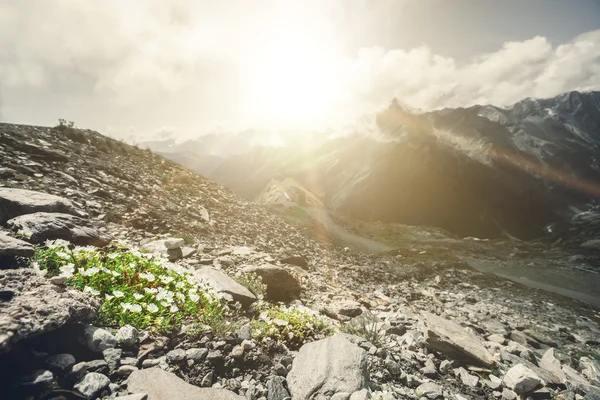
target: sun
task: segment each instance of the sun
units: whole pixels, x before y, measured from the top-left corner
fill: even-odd
[[[291,23],[279,26],[270,33],[270,40],[263,44],[262,51],[255,52],[246,68],[247,74],[245,78],[248,83],[248,108],[252,118],[277,128],[303,128],[321,126],[327,123],[334,111],[335,104],[341,95],[341,83],[339,71],[336,70],[340,62],[335,56],[335,47],[332,42],[305,26]]]

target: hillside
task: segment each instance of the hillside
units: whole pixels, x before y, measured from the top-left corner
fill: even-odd
[[[600,397],[599,310],[589,303],[515,283],[470,267],[469,259],[539,269],[545,259],[551,275],[569,262],[581,265],[574,255],[549,246],[505,242],[497,249],[493,243],[434,235],[406,236],[393,251],[368,255],[290,224],[271,209],[239,198],[226,188],[149,151],[138,149],[88,130],[0,124],[0,392],[12,399],[232,399],[416,399],[511,398],[531,396],[537,398]],[[581,285],[596,287],[591,280],[575,279]]]

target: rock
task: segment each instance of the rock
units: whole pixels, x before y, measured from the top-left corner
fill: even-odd
[[[103,353],[103,357],[107,364],[111,372],[116,370],[119,367],[120,363],[120,359],[122,354],[122,350],[121,349],[113,348],[107,348],[101,353]]]
[[[238,329],[236,333],[239,339],[244,340],[250,340],[252,339],[251,334],[251,329],[249,324],[245,324]]]
[[[502,392],[502,399],[505,400],[515,400],[518,398],[518,394],[512,390],[505,388]]]
[[[31,374],[23,376],[18,383],[20,386],[42,388],[46,388],[52,385],[54,381],[54,376],[52,372],[47,370],[34,370]]]
[[[79,215],[73,204],[67,199],[45,193],[27,190],[10,188],[0,188],[0,225],[4,224],[10,219],[26,214],[38,212],[62,213]]]
[[[116,346],[117,342],[116,338],[109,332],[101,328],[96,327],[89,325],[85,325],[83,329],[82,335],[78,338],[79,342],[85,346],[90,350],[97,353],[101,353],[105,350]]]
[[[98,394],[110,384],[110,379],[106,376],[99,373],[92,372],[87,374],[78,382],[74,385],[73,389],[77,391],[83,395],[87,399],[91,399],[95,398]]]
[[[506,339],[504,336],[497,334],[492,334],[487,337],[487,340],[495,343],[504,344],[506,343]]]
[[[340,393],[337,393],[332,396],[331,395],[331,400],[349,400],[350,398],[350,393],[342,392],[338,392]]]
[[[445,374],[446,374],[452,370],[452,362],[448,360],[443,360],[440,364],[439,369],[440,373]]]
[[[477,387],[478,383],[479,383],[479,379],[477,376],[471,375],[468,371],[461,367],[462,368],[459,368],[458,374],[462,383],[467,386],[473,388]]]
[[[361,308],[360,303],[352,300],[342,300],[332,304],[330,307],[333,314],[337,314],[348,317],[354,317],[358,316],[364,312]]]
[[[155,368],[134,371],[129,377],[127,383],[127,388],[129,392],[134,393],[142,392],[148,394],[148,400],[162,400],[166,399],[189,400],[244,400],[244,398],[226,390],[209,388],[200,388],[187,383],[172,373]]]
[[[218,270],[211,267],[202,267],[194,271],[195,277],[203,281],[217,291],[217,292],[230,294],[234,301],[239,301],[245,308],[257,300],[256,296],[245,287],[237,282],[226,274]]]
[[[185,360],[186,356],[186,354],[185,350],[181,349],[174,349],[176,350],[169,351],[166,355],[167,361],[174,364],[174,363],[178,363]]]
[[[139,369],[135,366],[131,365],[122,365],[117,369],[116,374],[120,376],[127,376]]]
[[[352,393],[364,388],[368,380],[367,363],[367,352],[355,344],[359,339],[349,335],[337,334],[331,337],[303,345],[293,362],[292,368],[288,375],[288,386],[293,399],[308,400],[318,394],[342,392]]]
[[[596,385],[600,387],[600,360],[592,360],[586,357],[581,357],[579,362],[583,375],[592,381],[596,381]]]
[[[372,397],[370,393],[367,389],[362,389],[362,390],[352,393],[352,394],[349,399],[350,400],[370,400]]]
[[[286,389],[284,385],[285,379],[279,376],[272,376],[267,382],[266,387],[268,392],[267,396],[267,400],[285,400],[286,398],[290,398],[290,395]]]
[[[486,381],[486,385],[493,390],[496,390],[500,388],[502,384],[502,380],[494,375],[490,374],[489,373],[488,379],[489,377],[489,381]]]
[[[35,251],[32,245],[22,240],[10,237],[6,233],[0,232],[0,261],[4,257],[31,257],[34,255]]]
[[[168,260],[172,262],[183,258],[183,252],[181,248],[178,248],[174,249],[167,249],[167,256]]]
[[[214,373],[215,372],[211,371],[204,376],[200,384],[201,387],[211,387],[213,383],[214,377]]]
[[[416,391],[416,395],[420,398],[434,399],[438,399],[443,397],[442,388],[437,384],[433,382],[426,382],[417,387]]]
[[[93,245],[99,247],[107,245],[110,241],[109,239],[101,236],[97,229],[93,228],[86,220],[69,214],[37,212],[16,217],[7,221],[7,226],[17,233],[27,237],[30,242],[37,244],[41,244],[48,240],[63,239],[78,245]]]
[[[208,349],[204,348],[194,348],[186,350],[186,358],[189,360],[193,360],[196,362],[202,362],[206,357],[209,351]]]
[[[454,359],[470,364],[479,365],[488,367],[492,365],[494,361],[489,353],[485,348],[479,338],[465,329],[453,322],[429,313],[424,313],[426,324],[426,329],[424,333],[426,339],[425,344],[432,350],[441,352]]]
[[[124,396],[119,396],[113,399],[116,400],[147,400],[148,397],[147,394],[143,393],[138,393],[136,394],[132,394]]]
[[[566,377],[561,367],[561,363],[555,358],[554,353],[555,349],[550,347],[544,354],[538,363],[539,367],[546,371],[554,377],[554,383],[566,383]]]
[[[72,289],[63,289],[53,284],[43,277],[37,275],[33,269],[20,269],[18,270],[0,270],[0,286],[4,290],[13,292],[12,300],[7,302],[0,301],[0,353],[8,351],[17,341],[57,329],[68,323],[79,323],[92,320],[100,304],[99,300],[85,293]]]
[[[119,329],[115,335],[116,340],[118,345],[124,348],[128,349],[132,349],[137,347],[139,343],[138,344],[139,338],[139,334],[138,330],[134,327],[130,325],[125,325]]]
[[[214,351],[209,351],[209,352],[206,357],[206,359],[212,363],[218,363],[222,362],[224,358],[223,357],[222,352],[219,350],[212,350]]]
[[[426,361],[425,366],[419,371],[425,376],[431,378],[435,377],[437,374],[437,370],[435,365],[432,359],[428,358]]]
[[[304,257],[300,256],[289,256],[291,257],[284,258],[279,261],[284,264],[294,265],[299,267],[305,270],[308,270],[308,262]]]
[[[76,360],[74,356],[67,353],[57,354],[49,357],[44,361],[49,369],[54,371],[61,372],[66,371],[76,364]]]
[[[530,392],[537,388],[543,381],[532,371],[522,364],[517,364],[508,370],[503,379],[504,385],[518,394],[525,394]]]
[[[146,243],[142,244],[140,247],[142,251],[150,253],[159,253],[164,255],[167,256],[167,249],[165,245],[165,239],[158,239],[160,240],[156,240]]]
[[[165,246],[167,250],[179,249],[184,246],[185,242],[186,241],[182,238],[169,238],[165,240],[164,241],[164,246]]]
[[[288,371],[286,367],[282,364],[280,363],[276,363],[274,366],[274,370],[276,374],[276,375],[280,376],[285,377],[288,375]]]
[[[262,278],[262,282],[267,286],[267,292],[265,297],[267,300],[280,301],[287,301],[292,300],[298,297],[301,291],[301,286],[294,276],[285,268],[268,264],[264,264],[259,266],[247,266],[243,268],[243,272],[256,274]]]

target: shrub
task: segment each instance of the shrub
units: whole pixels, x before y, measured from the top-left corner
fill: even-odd
[[[307,342],[319,339],[323,337],[331,335],[333,331],[329,325],[314,311],[302,306],[268,305],[264,303],[258,303],[257,308],[260,313],[259,318],[251,320],[251,329],[253,337],[259,340],[267,340],[271,339],[282,343],[293,349],[297,349]]]
[[[244,286],[260,300],[264,299],[267,289],[267,285],[262,282],[262,277],[261,277],[255,273],[241,273],[233,277],[237,282]]]
[[[380,323],[373,321],[368,321],[365,319],[358,323],[349,323],[343,324],[340,328],[340,332],[351,334],[362,338],[368,341],[372,344],[377,347],[385,347],[384,336],[380,331]]]
[[[48,276],[59,275],[66,277],[65,284],[103,299],[98,315],[98,322],[104,325],[121,325],[129,324],[138,328],[156,327],[160,330],[167,331],[177,328],[185,321],[191,320],[195,322],[210,325],[224,318],[228,309],[221,297],[213,290],[196,280],[190,272],[183,268],[169,263],[159,255],[145,254],[116,247],[101,250],[91,246],[70,248],[68,242],[58,240],[53,242],[47,242],[45,248],[39,248],[36,253],[36,261],[40,269],[47,270]]]

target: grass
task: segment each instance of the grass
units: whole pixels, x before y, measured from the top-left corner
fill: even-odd
[[[267,285],[262,282],[262,278],[258,275],[254,273],[240,273],[232,278],[245,287],[259,299],[261,300],[265,297],[267,289]]]
[[[171,331],[180,327],[184,322],[191,321],[211,326],[218,324],[224,319],[228,311],[228,307],[216,292],[196,280],[191,273],[180,267],[169,264],[162,256],[141,253],[114,246],[108,249],[98,249],[90,246],[71,248],[68,242],[58,240],[53,242],[47,242],[46,247],[37,249],[35,259],[40,269],[46,270],[48,276],[62,275],[66,278],[65,284],[101,299],[102,303],[97,318],[99,324],[111,326],[121,326],[129,324],[140,329],[154,327],[161,331]]]
[[[366,319],[361,321],[358,323],[349,323],[343,324],[340,328],[340,332],[351,334],[362,338],[368,341],[375,346],[379,348],[385,347],[384,336],[380,331],[380,327],[378,323],[374,321],[367,321]]]

